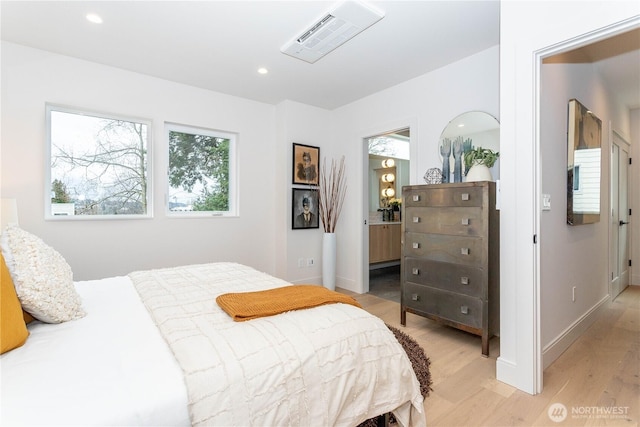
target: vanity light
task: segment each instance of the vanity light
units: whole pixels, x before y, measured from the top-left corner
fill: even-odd
[[[381,180],[386,183],[391,183],[395,181],[395,177],[394,174],[390,173],[388,173],[382,175]]]
[[[389,187],[385,189],[383,189],[381,193],[383,197],[391,198],[395,196],[395,191],[393,188]]]
[[[395,161],[391,158],[390,158],[382,161],[382,167],[385,168],[390,168],[394,166],[395,165]]]

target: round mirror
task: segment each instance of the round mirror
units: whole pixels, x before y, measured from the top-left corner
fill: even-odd
[[[442,164],[443,182],[462,182],[467,171],[465,171],[464,153],[473,149],[481,148],[499,152],[500,147],[499,134],[499,123],[496,118],[487,113],[479,111],[473,111],[464,113],[451,120],[442,132],[438,146],[438,151]],[[491,174],[494,180],[499,178],[499,160],[491,169]]]

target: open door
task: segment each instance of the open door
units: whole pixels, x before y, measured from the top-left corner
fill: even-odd
[[[629,263],[629,225],[628,192],[629,150],[629,144],[618,134],[614,130],[613,134],[611,164],[611,245],[610,250],[611,280],[610,291],[612,299],[616,298],[629,284],[630,280]]]

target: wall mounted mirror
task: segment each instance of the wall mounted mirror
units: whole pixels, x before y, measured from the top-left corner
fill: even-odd
[[[441,134],[438,146],[438,153],[442,162],[443,182],[463,182],[465,174],[463,152],[470,148],[480,147],[498,152],[500,148],[500,138],[499,123],[497,119],[488,113],[479,111],[472,111],[461,114],[449,122]],[[499,159],[491,170],[493,179],[499,179]],[[456,167],[459,157],[461,163]]]
[[[578,225],[598,222],[600,218],[601,154],[601,143],[602,127],[601,120],[577,100],[573,99],[569,101],[568,122],[568,139],[567,146],[568,150],[567,179],[567,223],[571,225]]]

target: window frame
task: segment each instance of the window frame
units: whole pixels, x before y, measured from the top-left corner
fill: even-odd
[[[45,221],[95,221],[116,220],[149,219],[153,218],[153,121],[149,119],[105,112],[50,103],[45,103],[45,166],[44,217]],[[52,160],[52,123],[51,112],[57,112],[87,116],[110,120],[118,120],[143,124],[147,126],[145,166],[146,172],[146,214],[111,214],[89,215],[54,215],[52,211],[51,194],[53,190],[52,185],[52,170],[51,166]]]
[[[166,144],[164,150],[166,163],[165,186],[165,214],[171,218],[230,218],[239,217],[239,178],[237,158],[238,144],[239,137],[238,133],[210,128],[201,126],[183,124],[172,122],[164,122],[164,133]],[[169,206],[171,185],[169,177],[170,173],[169,153],[170,143],[170,131],[183,133],[194,134],[223,138],[229,140],[229,182],[228,195],[229,207],[227,211],[172,211]]]

